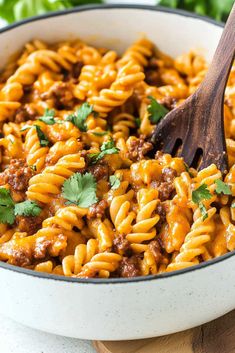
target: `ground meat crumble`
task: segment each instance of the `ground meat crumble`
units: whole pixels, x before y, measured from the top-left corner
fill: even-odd
[[[121,255],[128,255],[128,253],[130,250],[130,244],[128,240],[127,240],[125,235],[123,234],[119,234],[114,238],[113,243],[114,252],[115,252]]]
[[[133,161],[138,161],[144,159],[144,157],[147,153],[153,149],[153,147],[152,143],[145,140],[145,136],[141,135],[140,138],[133,137],[128,139],[128,158],[132,160]]]
[[[151,183],[151,187],[155,188],[158,190],[159,194],[159,198],[162,202],[163,201],[170,199],[173,192],[175,190],[174,183],[173,183],[176,176],[177,176],[177,172],[172,168],[168,167],[169,168],[165,168],[162,170],[162,174],[160,180],[153,180]]]
[[[17,199],[15,200],[18,201],[24,200],[25,196],[25,193],[28,187],[28,183],[30,179],[34,174],[34,173],[33,169],[28,166],[25,162],[25,161],[21,159],[15,160],[17,159],[12,159],[8,168],[7,168],[1,173],[0,174],[0,183],[1,185],[5,184],[9,184],[10,188],[12,192],[12,196],[14,199],[14,195]]]
[[[121,261],[119,266],[118,271],[120,277],[135,277],[140,275],[140,272],[139,259],[137,255],[134,255],[130,257],[123,257],[122,261]]]
[[[108,207],[108,202],[106,200],[102,200],[90,206],[89,209],[87,216],[88,219],[95,218],[102,218],[104,216],[105,212],[105,211]]]

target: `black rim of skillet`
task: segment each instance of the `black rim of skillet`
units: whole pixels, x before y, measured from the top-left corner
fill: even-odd
[[[157,275],[143,276],[131,278],[110,278],[106,279],[98,278],[74,278],[39,272],[8,264],[0,261],[0,268],[1,268],[44,279],[58,280],[59,281],[76,283],[93,284],[128,283],[149,281],[157,279],[158,280],[184,274],[204,268],[221,262],[235,255],[235,251],[224,254],[224,255],[213,259],[185,269]],[[211,23],[219,27],[224,27],[223,23],[214,20],[208,17],[202,16],[182,10],[166,8],[160,6],[138,5],[131,5],[119,4],[111,5],[105,4],[107,5],[89,5],[81,6],[66,10],[53,12],[46,14],[29,18],[18,22],[0,29],[0,34],[6,32],[29,23],[49,18],[75,13],[103,9],[101,10],[116,9],[132,9],[163,12],[166,13],[180,15],[186,17],[194,18]]]

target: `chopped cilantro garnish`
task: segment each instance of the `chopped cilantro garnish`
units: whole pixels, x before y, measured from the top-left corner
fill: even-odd
[[[49,143],[49,141],[41,129],[40,126],[36,125],[34,125],[36,129],[39,141],[40,142],[40,146],[43,147],[47,146]]]
[[[75,113],[68,115],[66,119],[67,121],[71,121],[80,131],[85,132],[87,131],[87,127],[86,122],[87,117],[91,114],[93,110],[93,106],[89,105],[90,104],[86,102],[81,105],[81,107],[79,107]]]
[[[47,107],[46,109],[43,116],[38,119],[48,125],[54,125],[56,122],[55,118],[54,120],[55,112],[52,108],[52,110],[49,110]]]
[[[41,148],[42,147],[44,147],[48,145],[49,143],[49,141],[41,129],[40,126],[36,125],[32,125],[32,126],[27,125],[23,127],[20,131],[24,131],[31,128],[35,128],[37,133]]]
[[[111,189],[115,189],[114,190],[119,188],[120,184],[121,184],[120,180],[117,176],[113,175],[109,177],[109,181],[111,186]]]
[[[199,206],[199,208],[203,217],[203,220],[205,220],[208,216],[206,209],[202,201],[205,200],[210,199],[212,196],[209,190],[208,189],[206,184],[202,184],[202,185],[192,192],[192,201]]]
[[[13,224],[15,219],[14,210],[14,203],[13,201],[9,190],[5,188],[0,188],[0,222],[5,224],[6,223],[10,224],[11,225]]]
[[[96,194],[96,189],[97,185],[96,181],[94,177],[91,173],[87,173],[83,175],[80,173],[74,173],[69,179],[64,182],[62,190],[62,196],[67,200],[68,200],[67,204],[75,204],[80,207],[85,208],[89,207],[98,201]]]
[[[37,203],[32,201],[26,200],[26,201],[19,203],[18,202],[15,206],[15,215],[26,216],[37,216],[40,214],[41,210]]]
[[[108,131],[98,132],[94,132],[96,131],[92,132],[93,135],[98,136],[104,136],[108,134]]]
[[[151,96],[147,97],[150,99],[150,104],[147,108],[149,115],[149,119],[153,124],[157,124],[159,120],[163,118],[169,111],[162,105],[158,103],[156,99]]]
[[[206,208],[202,202],[199,203],[199,208],[202,216],[203,222],[207,217],[208,219],[208,214]]]
[[[111,138],[111,140],[104,142],[101,147],[101,152],[90,154],[88,155],[90,159],[92,164],[94,164],[96,163],[104,157],[105,155],[116,154],[120,151],[119,150],[117,147],[116,148],[114,142]]]
[[[217,194],[231,195],[232,193],[229,185],[223,182],[222,180],[218,179],[216,181],[215,179],[216,188],[215,190]]]
[[[17,215],[32,216],[36,216],[41,212],[41,208],[35,202],[29,201],[28,200],[20,203],[15,204],[12,198],[9,190],[5,188],[0,188],[0,222],[2,223],[6,223],[11,225],[14,223],[16,214]]]

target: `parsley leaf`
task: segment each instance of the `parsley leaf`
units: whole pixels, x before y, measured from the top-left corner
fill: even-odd
[[[111,138],[111,140],[104,142],[101,147],[101,152],[90,154],[87,156],[91,159],[91,163],[94,164],[96,163],[104,157],[105,155],[116,154],[120,151],[119,150],[117,147],[116,148],[114,142]]]
[[[197,188],[197,189],[192,192],[192,201],[197,204],[198,204],[202,201],[208,199],[210,199],[212,196],[209,191],[206,184],[202,184],[202,185]]]
[[[109,177],[109,181],[111,186],[111,189],[115,189],[114,190],[118,189],[121,183],[119,178],[117,176],[113,175]]]
[[[54,125],[56,122],[55,118],[54,120],[55,112],[52,108],[52,110],[49,110],[47,107],[46,109],[43,116],[38,119],[48,125]]]
[[[21,202],[15,205],[15,215],[26,216],[37,216],[40,214],[41,210],[37,203],[32,201],[26,200],[27,201]]]
[[[41,129],[40,126],[36,125],[34,125],[36,129],[39,141],[40,142],[40,146],[43,147],[47,146],[49,143],[49,141]]]
[[[93,109],[93,106],[89,105],[89,103],[85,102],[77,109],[76,113],[71,114],[67,116],[66,120],[69,121],[71,121],[80,131],[85,132],[87,131],[87,126],[85,122],[88,116],[92,113]]]
[[[216,181],[215,179],[216,188],[215,190],[217,194],[221,194],[223,193],[225,195],[231,195],[232,193],[230,188],[228,184],[224,183],[222,180],[218,179]]]
[[[199,206],[199,208],[203,217],[203,220],[205,220],[208,216],[206,209],[203,203],[202,202],[203,200],[210,199],[212,196],[209,190],[208,189],[206,184],[202,184],[202,185],[192,192],[192,201]]]
[[[147,96],[150,100],[150,104],[147,108],[147,110],[150,115],[149,116],[149,120],[152,122],[150,123],[157,124],[169,111],[164,106],[158,103],[156,99],[151,96]]]
[[[83,175],[80,173],[74,173],[69,179],[64,182],[62,190],[62,196],[68,200],[68,204],[75,204],[82,208],[87,208],[98,201],[96,194],[97,183],[94,177],[91,173],[87,173]]]
[[[4,188],[0,188],[0,222],[5,224],[6,223],[10,224],[11,225],[13,224],[15,219],[14,210],[14,203],[11,197],[10,192],[8,189]]]
[[[27,200],[23,202],[15,204],[12,198],[9,190],[5,188],[0,188],[0,222],[3,223],[7,223],[11,225],[14,223],[16,214],[17,215],[30,216],[37,216],[41,212],[41,208],[38,206],[36,202],[31,201]]]

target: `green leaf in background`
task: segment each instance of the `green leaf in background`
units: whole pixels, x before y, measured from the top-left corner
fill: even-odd
[[[86,4],[91,3],[101,3],[103,0],[0,0],[0,18],[10,23],[21,20],[28,17],[39,15],[52,11],[64,10],[64,9]]]
[[[183,9],[184,10],[198,13],[200,15],[205,15],[213,18],[220,21],[226,21],[226,20],[234,2],[234,0],[157,0],[157,4],[164,6],[175,8]]]

